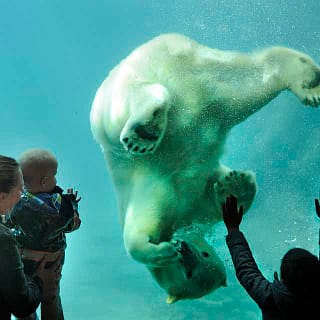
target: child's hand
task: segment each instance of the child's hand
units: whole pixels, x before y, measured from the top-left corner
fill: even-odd
[[[81,197],[78,197],[78,192],[76,189],[74,193],[73,188],[68,188],[67,190],[67,194],[70,196],[71,200],[75,202],[76,203],[78,203],[81,199]]]
[[[320,218],[320,206],[319,199],[315,199],[315,204],[316,212],[319,218]]]

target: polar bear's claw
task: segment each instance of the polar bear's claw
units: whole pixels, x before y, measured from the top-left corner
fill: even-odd
[[[320,104],[320,95],[319,97],[310,95],[311,96],[307,96],[304,101],[303,101],[305,105],[310,105],[312,107],[318,107]]]
[[[121,141],[126,151],[127,151],[132,154],[137,155],[144,155],[153,153],[155,149],[155,144],[147,140],[144,140],[139,137],[135,135],[132,136],[123,138]]]

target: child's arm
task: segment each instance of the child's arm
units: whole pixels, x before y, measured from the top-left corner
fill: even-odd
[[[320,218],[320,204],[319,199],[315,199],[315,204],[316,212],[319,218]]]
[[[64,232],[68,233],[76,230],[80,227],[81,223],[79,216],[78,208],[78,204],[82,197],[78,197],[78,191],[73,192],[73,188],[68,188],[67,190],[67,194],[63,194],[62,196],[62,200],[68,204],[68,206],[63,206],[63,208],[67,208],[69,209],[64,209],[64,211],[70,211],[67,215],[66,212],[62,212],[62,215],[68,216],[72,218],[70,222],[68,224]]]

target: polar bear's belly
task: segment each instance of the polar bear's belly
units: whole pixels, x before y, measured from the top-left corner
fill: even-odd
[[[216,161],[200,161],[191,157],[176,157],[173,162],[164,156],[159,160],[159,155],[155,154],[146,161],[139,158],[134,162],[128,162],[126,166],[119,166],[119,161],[115,161],[114,165],[110,169],[116,179],[114,179],[122,210],[121,216],[124,218],[127,208],[131,206],[140,206],[146,199],[150,203],[154,203],[151,207],[158,207],[158,213],[164,218],[168,212],[175,212],[176,216],[181,218],[175,220],[184,220],[185,223],[190,217],[190,221],[195,220],[194,212],[200,210],[200,202],[205,192],[209,176],[212,176],[218,165]],[[201,218],[198,212],[198,217]]]

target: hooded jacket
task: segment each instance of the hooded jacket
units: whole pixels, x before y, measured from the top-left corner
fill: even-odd
[[[241,284],[250,296],[258,305],[262,311],[263,320],[299,320],[319,319],[319,314],[316,309],[315,303],[311,301],[304,301],[300,298],[295,297],[287,288],[283,282],[279,281],[277,273],[275,273],[275,278],[273,282],[268,281],[263,275],[259,269],[253,257],[248,244],[242,232],[234,230],[227,235],[226,240],[236,272],[236,276]]]
[[[80,222],[77,204],[73,195],[67,194],[63,194],[63,190],[57,186],[52,193],[32,195],[26,191],[20,200],[11,212],[9,220],[5,223],[13,232],[14,236],[20,247],[36,250],[53,252],[66,249],[66,240],[65,233],[71,232],[79,228],[81,222],[75,223],[76,219]],[[59,199],[59,206],[54,203],[54,199]],[[47,203],[53,203],[53,206]]]

